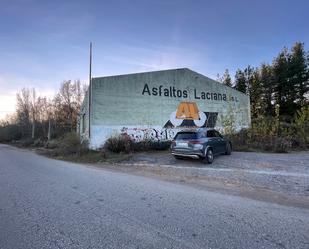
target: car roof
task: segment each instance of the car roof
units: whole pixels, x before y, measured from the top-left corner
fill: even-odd
[[[183,132],[181,133],[186,132],[204,132],[210,130],[216,130],[213,128],[186,128],[188,129],[184,129],[178,132]]]

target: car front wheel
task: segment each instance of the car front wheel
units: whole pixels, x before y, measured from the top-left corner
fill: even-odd
[[[209,164],[211,164],[213,162],[214,158],[213,152],[212,149],[207,149],[205,157],[203,161]]]

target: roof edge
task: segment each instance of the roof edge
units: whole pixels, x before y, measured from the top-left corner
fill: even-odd
[[[132,75],[145,74],[150,73],[165,72],[169,71],[184,70],[188,70],[193,72],[195,71],[193,71],[188,68],[173,68],[169,69],[157,70],[151,71],[147,71],[132,73],[123,74],[109,75],[97,77],[92,77],[92,79],[106,78],[111,77],[125,76]]]
[[[92,77],[92,79],[110,78],[115,77],[125,76],[136,75],[152,73],[164,72],[171,71],[187,71],[191,73],[207,79],[221,85],[225,87],[229,87],[232,90],[236,92],[246,96],[249,97],[249,95],[237,90],[232,87],[227,86],[222,83],[215,80],[204,75],[193,70],[189,68],[183,67],[185,68],[176,68],[160,70],[148,71],[134,73],[122,74],[105,76],[97,77]]]

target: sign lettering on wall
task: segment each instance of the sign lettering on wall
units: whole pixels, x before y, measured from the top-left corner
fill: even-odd
[[[164,87],[163,85],[151,87],[148,86],[148,84],[145,84],[142,91],[142,95],[169,97],[174,98],[183,98],[185,99],[190,98],[190,92],[187,90],[182,90],[175,88],[175,86]],[[200,99],[204,100],[225,101],[233,101],[238,102],[237,97],[231,96],[228,98],[226,94],[226,93],[213,92],[205,91],[198,91],[197,89],[193,89],[193,98],[198,100]]]

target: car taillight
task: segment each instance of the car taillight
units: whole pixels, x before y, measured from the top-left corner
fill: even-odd
[[[202,144],[202,141],[198,140],[193,140],[189,141],[191,144]]]

